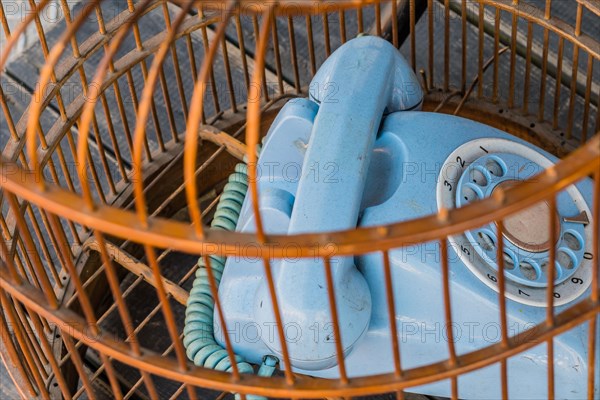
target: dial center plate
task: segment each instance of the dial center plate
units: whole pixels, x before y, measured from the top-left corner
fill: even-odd
[[[551,216],[551,210],[548,202],[540,202],[535,205],[508,217],[504,221],[504,229],[503,234],[508,240],[518,247],[527,251],[536,253],[548,251],[552,245],[550,235],[549,223]],[[507,189],[519,183],[513,179],[499,183],[494,190],[500,188]],[[558,214],[555,213],[553,220],[554,220],[557,236],[560,228],[560,220]]]

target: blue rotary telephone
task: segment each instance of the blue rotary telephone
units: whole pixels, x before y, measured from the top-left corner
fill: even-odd
[[[528,179],[559,161],[553,155],[495,128],[459,117],[420,111],[424,95],[410,66],[393,46],[380,38],[365,36],[347,42],[326,61],[313,79],[309,98],[291,100],[283,107],[266,136],[258,162],[260,209],[266,232],[291,234],[332,231],[394,223],[435,213],[442,208],[456,208],[493,195],[494,191]],[[511,336],[544,321],[550,248],[556,249],[555,305],[557,313],[585,297],[591,283],[592,263],[592,181],[587,179],[562,191],[556,198],[556,216],[545,202],[506,219],[504,237],[499,239],[494,223],[450,237],[449,271],[456,352],[461,355],[499,342],[497,242],[504,239],[508,331]],[[393,372],[393,363],[381,252],[354,257],[332,257],[333,275],[346,368],[350,377]],[[421,243],[390,251],[397,324],[403,368],[410,368],[448,359],[439,250],[436,243]],[[292,366],[297,373],[327,378],[339,377],[325,277],[321,259],[284,259],[271,262]],[[232,257],[226,261],[218,292],[235,352],[248,361],[260,364],[266,354],[281,357],[282,352],[261,260]],[[586,396],[588,327],[586,323],[556,337],[554,356],[556,398],[581,398]],[[548,362],[546,347],[542,344],[508,359],[509,398],[545,398]],[[493,365],[459,377],[460,398],[500,398],[500,366]],[[236,230],[249,233],[256,229],[250,196],[245,197]],[[450,383],[443,381],[412,389],[425,394],[449,396]],[[555,222],[559,241],[551,243],[548,232],[550,218]],[[222,343],[223,331],[215,316],[214,335]]]

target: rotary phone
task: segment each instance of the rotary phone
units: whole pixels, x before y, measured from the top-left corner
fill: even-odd
[[[497,129],[460,117],[420,111],[424,95],[411,68],[395,48],[380,38],[365,36],[347,42],[324,63],[311,83],[309,99],[290,100],[278,114],[264,141],[257,168],[261,212],[266,233],[322,232],[393,223],[436,213],[439,209],[460,207],[492,195],[496,190],[530,178],[557,162],[557,158],[530,144]],[[587,179],[562,191],[556,198],[557,215],[551,215],[547,204],[541,203],[506,219],[503,239],[509,336],[544,321],[549,249],[556,248],[555,312],[583,298],[590,285],[592,266],[592,181]],[[346,369],[349,377],[393,372],[393,363],[381,252],[355,257],[332,257],[332,268]],[[412,368],[448,358],[439,249],[437,243],[421,243],[390,251],[397,324],[403,368]],[[323,264],[320,259],[273,259],[272,266],[293,371],[326,379],[339,377]],[[449,263],[455,344],[458,355],[500,342],[496,248],[499,239],[494,224],[489,224],[449,238]],[[265,355],[282,356],[273,312],[260,259],[228,258],[218,292],[235,352],[251,362],[259,364]],[[586,397],[588,328],[586,323],[555,338],[555,397]],[[508,359],[509,398],[545,398],[548,361],[544,343]],[[460,398],[501,398],[498,364],[459,377]],[[255,228],[250,196],[246,196],[236,230],[251,233]],[[427,395],[450,396],[448,380],[410,389]],[[549,218],[555,222],[558,241],[551,244],[548,232]],[[215,316],[215,335],[222,344],[223,332]]]

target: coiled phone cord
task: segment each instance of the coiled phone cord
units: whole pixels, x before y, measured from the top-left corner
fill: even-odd
[[[232,371],[232,361],[227,352],[215,339],[213,329],[214,301],[212,294],[206,265],[203,258],[200,258],[193,285],[188,298],[186,312],[183,343],[188,357],[197,366],[228,372]],[[217,207],[211,227],[228,231],[235,230],[240,214],[243,202],[248,190],[247,164],[241,162],[235,166],[235,170],[229,177],[228,182],[225,186]],[[223,273],[226,257],[210,255],[210,263],[215,281],[218,287]],[[278,361],[274,356],[266,356],[258,372],[259,376],[272,376]],[[240,373],[254,373],[251,365],[243,360],[241,356],[235,355],[235,362]],[[263,397],[249,395],[245,397],[250,400],[267,400]]]

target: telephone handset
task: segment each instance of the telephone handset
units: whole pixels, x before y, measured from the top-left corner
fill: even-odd
[[[263,227],[267,233],[299,233],[384,225],[429,215],[443,208],[461,207],[531,177],[556,163],[558,159],[526,142],[494,128],[461,117],[419,111],[424,96],[412,69],[393,46],[378,37],[361,37],[347,42],[324,63],[311,84],[310,99],[292,99],[282,108],[266,136],[257,165],[257,181]],[[556,197],[556,215],[549,215],[549,208],[543,202],[504,220],[503,243],[507,302],[505,311],[511,333],[522,331],[546,320],[545,293],[550,248],[556,247],[555,305],[557,313],[583,298],[590,285],[592,262],[592,181],[587,179],[567,188]],[[382,254],[373,253],[355,257],[332,257],[339,324],[347,374],[351,377],[393,372],[394,368]],[[409,245],[389,251],[398,331],[404,369],[447,359],[444,306],[439,242]],[[286,259],[271,262],[292,368],[296,373],[338,379],[337,352],[322,261]],[[499,331],[496,246],[499,240],[495,225],[489,224],[450,238],[449,262],[453,323],[460,331],[455,337],[458,354],[482,348],[500,340]],[[235,353],[254,363],[260,363],[265,355],[283,356],[261,260],[231,257],[226,262],[218,293]],[[555,363],[556,397],[583,397],[588,375],[580,360],[586,359],[588,330],[583,324],[555,338]],[[539,386],[529,382],[547,380],[546,364],[529,361],[546,359],[545,348],[535,347],[509,361],[510,398],[544,398]],[[500,398],[497,367],[492,366],[461,376],[461,398]],[[256,230],[250,196],[246,196],[236,230],[250,232]],[[421,393],[450,397],[449,386],[443,381],[418,388]],[[557,243],[549,243],[548,229],[551,219],[556,226]],[[215,337],[224,344],[219,318],[215,317]]]

